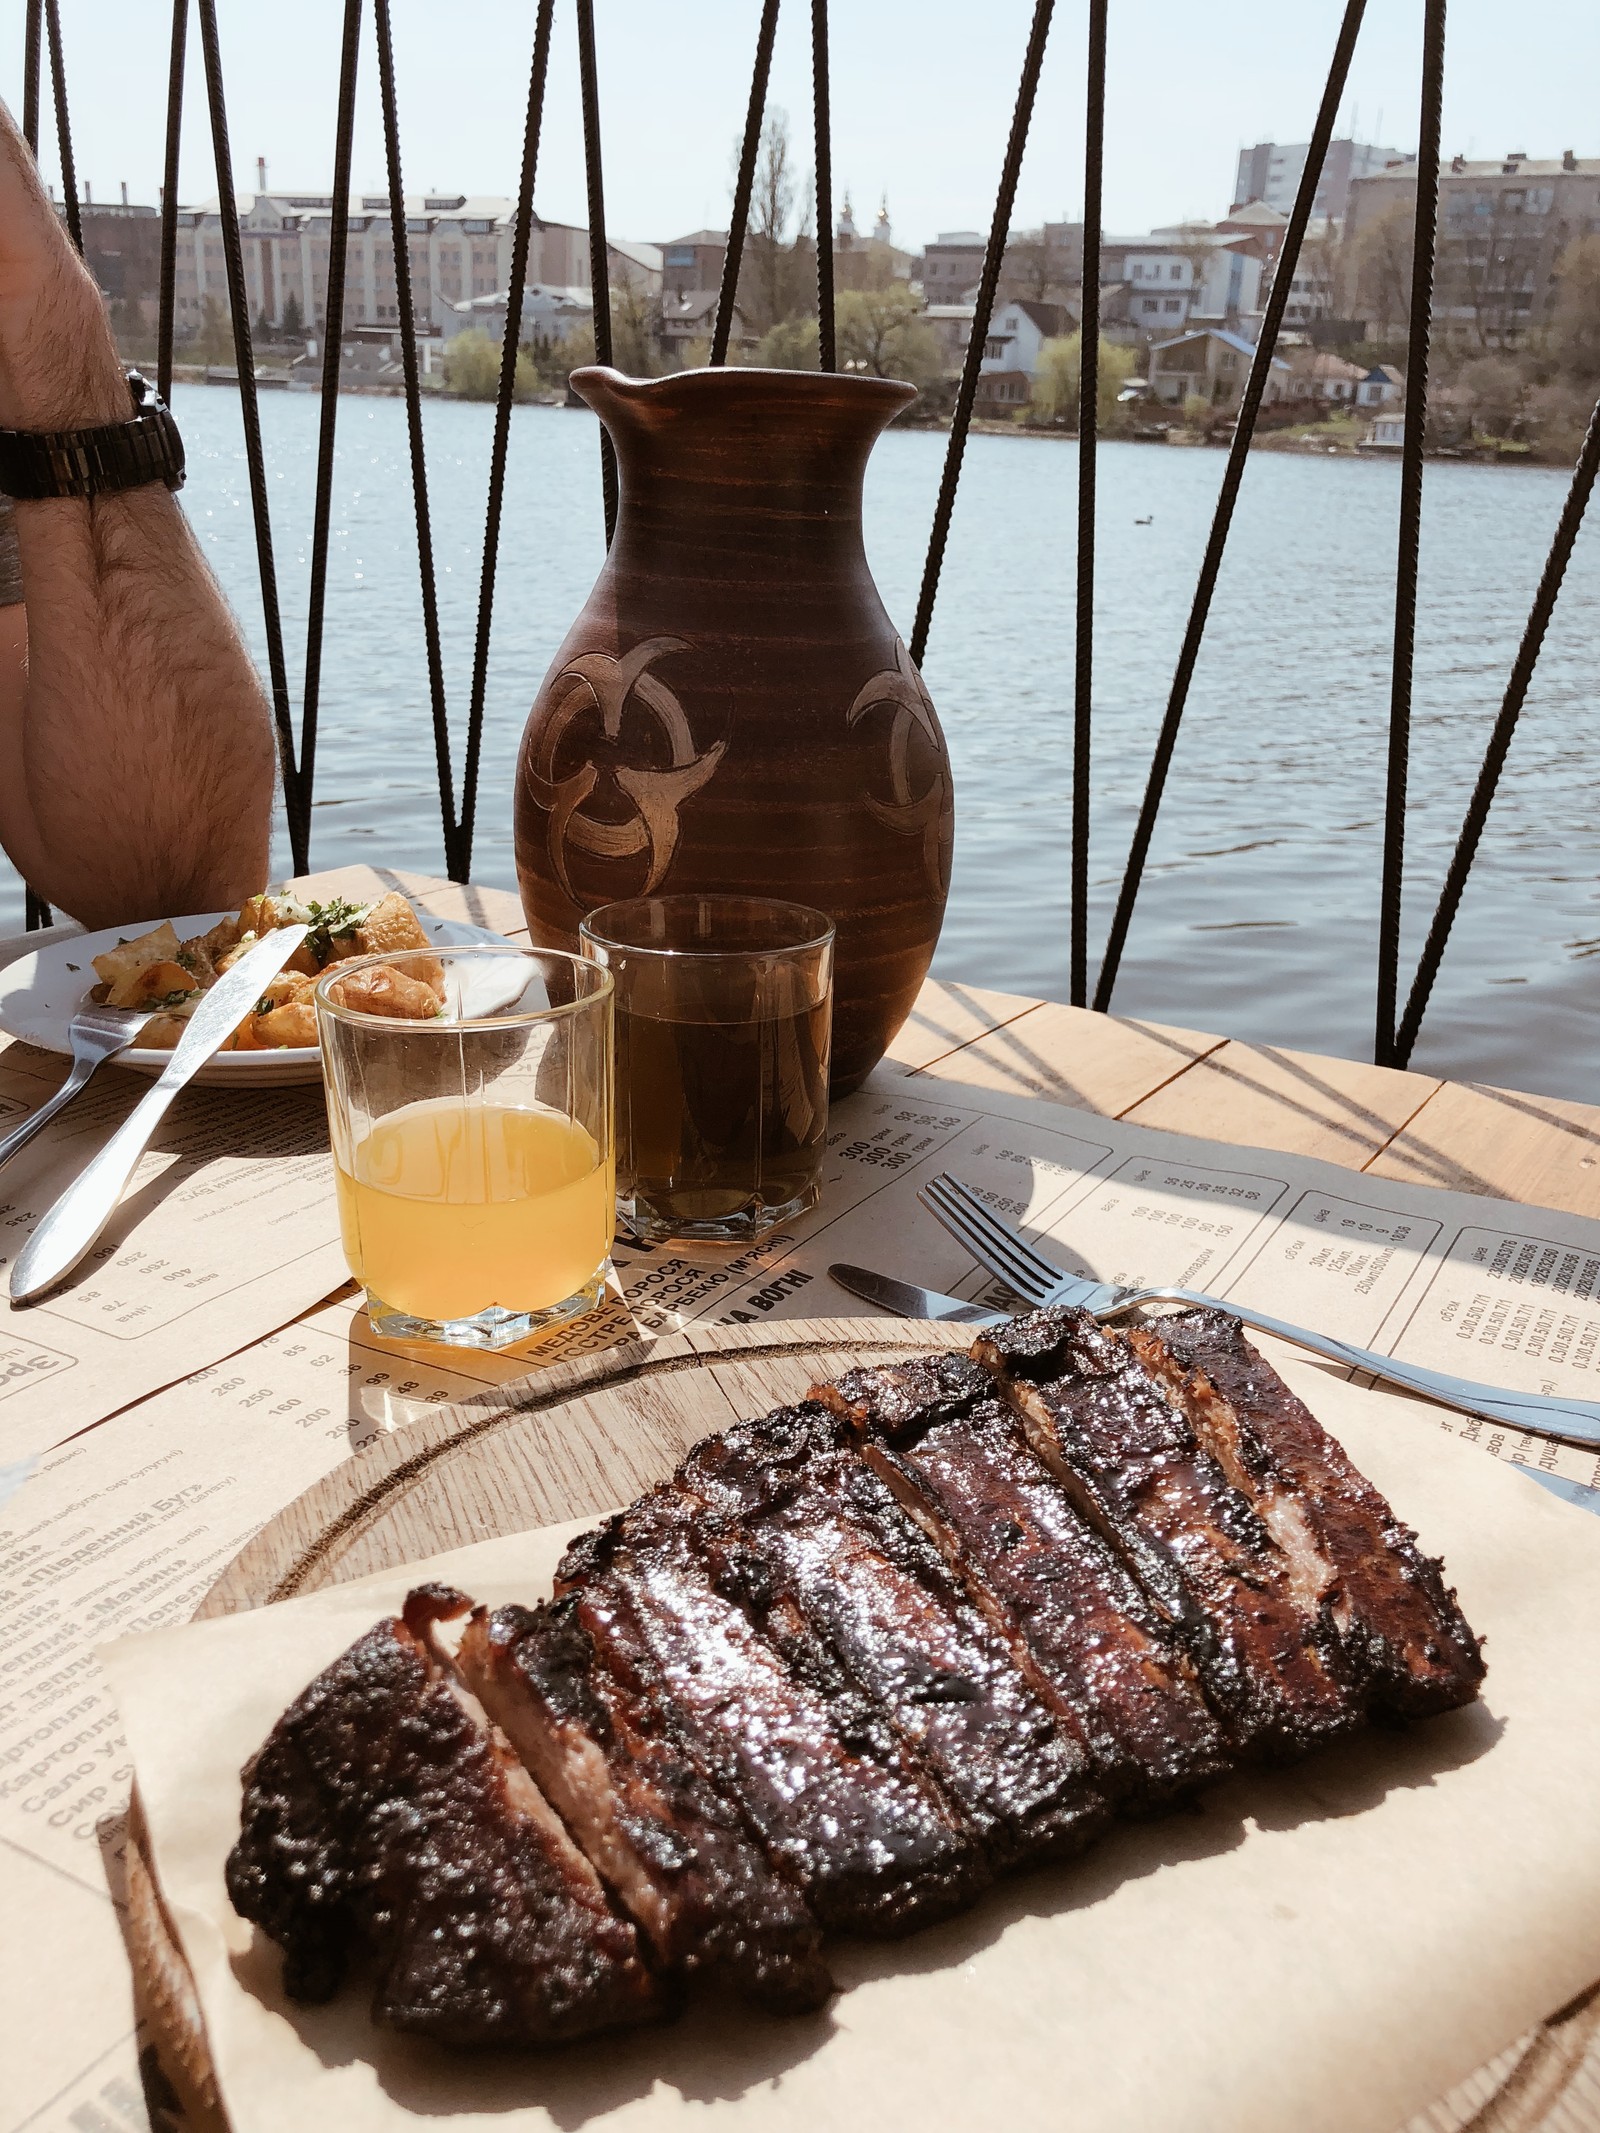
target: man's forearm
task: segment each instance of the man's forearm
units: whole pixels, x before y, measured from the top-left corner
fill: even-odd
[[[17,865],[51,901],[89,924],[222,907],[262,887],[266,876],[275,757],[271,719],[258,676],[175,497],[158,484],[92,500],[20,501],[16,507],[27,621],[27,677],[21,696],[0,686],[0,838]],[[40,273],[0,285],[0,426],[65,430],[127,419],[132,406],[101,301],[86,273],[65,247]]]

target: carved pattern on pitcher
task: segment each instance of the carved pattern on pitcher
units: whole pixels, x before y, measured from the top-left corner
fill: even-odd
[[[942,897],[948,890],[948,869],[942,823],[949,795],[949,778],[934,707],[904,642],[895,638],[895,665],[875,674],[860,688],[847,713],[847,724],[853,727],[871,709],[883,705],[894,711],[889,737],[890,802],[864,795],[864,804],[877,820],[899,834],[921,834],[924,866],[931,887]],[[933,751],[936,765],[931,783],[921,795],[913,793],[911,781],[911,741],[919,730]]]
[[[548,845],[552,869],[570,901],[580,903],[569,873],[569,852],[574,849],[611,861],[649,853],[648,871],[639,894],[652,894],[665,878],[678,842],[680,810],[688,799],[707,784],[726,750],[724,739],[697,753],[685,711],[675,692],[649,670],[657,659],[689,648],[684,639],[663,636],[644,639],[621,657],[592,651],[575,658],[556,676],[526,777],[534,799],[549,814]],[[624,718],[631,704],[651,716],[668,744],[671,764],[664,771],[628,761],[620,755]],[[554,774],[559,746],[576,717],[598,711],[603,737],[618,753],[588,760],[559,781]],[[611,822],[584,809],[605,773],[633,806],[631,815]]]

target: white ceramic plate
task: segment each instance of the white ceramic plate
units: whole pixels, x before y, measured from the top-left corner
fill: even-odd
[[[130,923],[43,946],[0,969],[0,1029],[13,1037],[70,1056],[69,1027],[72,1016],[96,982],[92,957],[161,923],[153,920]],[[195,1075],[197,1082],[251,1088],[313,1082],[320,1079],[320,1051],[315,1047],[217,1054]],[[441,919],[419,910],[418,917],[430,940],[441,947],[503,942],[504,936],[466,922]],[[160,1075],[171,1051],[129,1049],[109,1062],[150,1078]],[[184,939],[206,931],[229,913],[214,912],[174,918],[174,927]]]

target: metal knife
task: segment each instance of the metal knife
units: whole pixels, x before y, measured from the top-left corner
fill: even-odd
[[[842,1288],[879,1308],[908,1319],[926,1319],[976,1325],[991,1325],[1005,1322],[1007,1315],[976,1303],[925,1289],[870,1270],[836,1262],[828,1268],[829,1277]]]
[[[119,1129],[41,1219],[13,1267],[9,1291],[14,1304],[30,1303],[60,1284],[93,1246],[114,1212],[141,1157],[175,1095],[218,1050],[305,938],[310,928],[303,924],[273,930],[249,949],[207,993],[191,1017],[160,1078]]]

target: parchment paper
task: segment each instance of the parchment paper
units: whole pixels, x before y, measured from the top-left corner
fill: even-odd
[[[843,1995],[823,2016],[792,2024],[700,2011],[679,2024],[536,2059],[478,2060],[428,2051],[373,2030],[358,1988],[324,2010],[291,2009],[279,1995],[277,1957],[226,1906],[221,1866],[237,1828],[239,1767],[305,1681],[423,1574],[446,1576],[488,1601],[542,1592],[568,1528],[496,1542],[285,1605],[127,1640],[104,1654],[125,1720],[160,1877],[196,1977],[234,2133],[378,2133],[378,2128],[673,2129],[734,2122],[741,2128],[957,2133],[992,2127],[1131,2133],[1384,2133],[1600,1975],[1600,1829],[1593,1814],[1600,1752],[1600,1559],[1590,1521],[1432,1428],[1413,1402],[1356,1388],[1274,1348],[1273,1359],[1448,1566],[1472,1623],[1489,1638],[1490,1673],[1482,1705],[1400,1733],[1376,1733],[1291,1771],[1241,1778],[1209,1794],[1198,1812],[1120,1831],[1079,1863],[1018,1877],[965,1918],[891,1948],[835,1947]]]

